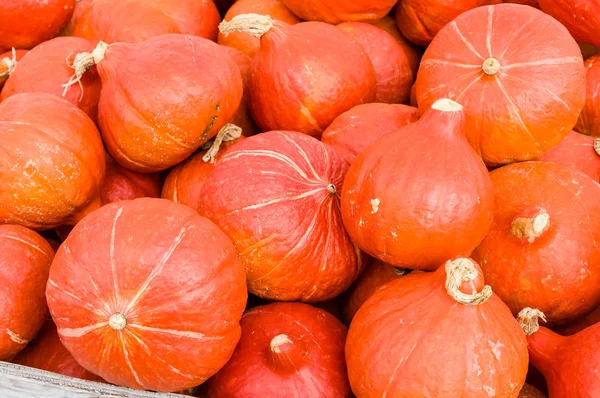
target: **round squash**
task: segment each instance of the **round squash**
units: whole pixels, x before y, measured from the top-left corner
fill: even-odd
[[[456,258],[445,263],[435,272],[404,276],[388,283],[371,296],[357,312],[350,326],[346,346],[346,359],[351,387],[357,398],[404,397],[482,397],[515,398],[524,384],[528,368],[527,345],[523,332],[507,307],[484,283],[484,278],[478,265],[468,258]],[[443,365],[443,378],[438,374]]]
[[[341,187],[348,165],[335,151],[313,138],[296,132],[275,131],[260,134],[247,138],[230,148],[216,164],[213,171],[201,187],[198,203],[198,212],[213,221],[232,239],[246,268],[249,292],[270,300],[316,302],[331,299],[346,290],[361,272],[363,267],[362,254],[351,241],[343,226],[339,206]]]
[[[389,16],[386,16],[378,20],[370,22],[370,23],[391,34],[402,49],[409,62],[413,74],[413,78],[416,78],[422,54],[422,51],[406,39],[400,32],[396,23],[395,19]]]
[[[192,209],[163,199],[143,198],[109,204],[92,213],[78,223],[58,251],[52,266],[47,288],[48,304],[62,343],[83,367],[111,383],[128,387],[166,392],[178,391],[197,386],[216,373],[229,359],[240,337],[239,321],[246,303],[245,274],[232,243],[214,224],[199,215]]]
[[[464,111],[460,104],[444,99],[437,102],[416,122],[400,128],[394,133],[381,137],[358,155],[350,167],[343,185],[342,200],[342,212],[344,224],[352,240],[366,253],[387,263],[403,268],[426,270],[434,270],[447,259],[459,255],[469,255],[485,236],[492,222],[493,198],[492,186],[487,169],[470,145],[464,135]]]
[[[26,228],[15,225],[0,225],[0,291],[0,357],[0,361],[10,360],[24,348],[29,341],[33,339],[48,315],[45,294],[46,284],[50,267],[54,254],[49,244],[38,234]]]
[[[344,0],[281,0],[295,15],[305,20],[312,21],[320,21],[335,24],[346,21],[366,21],[377,20],[387,15],[398,0],[354,0],[350,1]]]
[[[376,82],[373,66],[364,49],[347,35],[335,27],[321,22],[302,23],[291,25],[256,14],[244,14],[234,17],[231,21],[220,24],[220,31],[226,35],[232,32],[249,32],[262,39],[260,49],[253,58],[248,77],[249,104],[253,118],[262,131],[279,130],[297,131],[319,138],[326,127],[340,114],[359,104],[372,102],[375,96]]]
[[[408,103],[413,82],[413,75],[409,61],[402,48],[390,34],[371,24],[358,22],[345,22],[336,26],[346,33],[362,46],[371,60],[375,71],[376,83],[375,102],[388,103]]]
[[[546,398],[546,395],[545,395],[536,388],[528,384],[525,384],[520,392],[518,396],[518,398]]]
[[[586,78],[586,93],[587,93],[585,105],[579,117],[575,130],[581,133],[597,137],[600,137],[600,55],[596,55],[584,61],[587,73]]]
[[[572,131],[555,147],[550,150],[538,159],[542,161],[558,163],[571,168],[582,172],[586,174],[596,181],[600,183],[600,138],[589,137],[579,133]]]
[[[18,224],[37,230],[47,230],[68,222],[87,207],[97,194],[105,174],[105,156],[100,135],[91,119],[81,110],[59,97],[44,93],[25,93],[12,96],[0,103],[0,178],[2,185],[0,192],[0,223]]]
[[[564,27],[554,19],[532,7],[514,4],[501,4],[493,6],[479,7],[462,14],[440,31],[424,54],[416,84],[416,93],[420,111],[424,111],[440,98],[449,98],[465,105],[466,120],[466,133],[471,144],[489,166],[499,165],[536,158],[559,142],[575,125],[585,101],[585,71],[579,47]]]
[[[600,29],[600,3],[596,0],[538,0],[539,5],[544,12],[555,18],[566,27],[574,38],[579,41],[600,47],[600,37],[598,33]]]
[[[76,0],[46,0],[42,1],[24,0],[3,0],[0,9],[0,54],[12,48],[31,48],[42,42],[50,39],[57,35],[63,26],[67,23],[75,8]]]
[[[94,120],[97,120],[97,110],[101,87],[101,83],[95,67],[88,71],[77,84],[67,89],[63,86],[73,74],[74,70],[71,66],[74,61],[74,54],[92,51],[93,45],[86,40],[74,37],[58,37],[51,40],[41,43],[30,51],[19,63],[19,67],[12,73],[0,95],[0,102],[15,94],[29,92],[43,92],[62,97],[82,110]]]
[[[473,254],[473,258],[481,264],[487,281],[515,315],[524,307],[534,306],[545,312],[550,324],[563,324],[581,317],[600,304],[600,249],[595,242],[600,242],[600,185],[587,176],[560,164],[543,162],[525,162],[499,168],[491,173],[495,196],[494,221],[487,236]]]
[[[554,331],[564,336],[569,336],[577,333],[587,328],[600,322],[600,306],[594,310],[590,313],[583,317],[563,327],[555,328]]]
[[[208,396],[214,398],[310,397],[329,398],[348,398],[352,396],[348,381],[344,353],[344,346],[347,330],[335,317],[323,310],[301,303],[274,303],[251,309],[245,313],[241,321],[242,337],[229,362],[208,382]]]
[[[24,56],[30,50],[17,50],[13,49],[0,55],[0,88],[1,90],[5,82],[15,70],[17,64]]]
[[[331,146],[335,149],[351,163],[357,155],[380,137],[395,132],[400,128],[419,119],[418,108],[397,104],[370,103],[357,106],[338,116],[322,134],[321,141]]]

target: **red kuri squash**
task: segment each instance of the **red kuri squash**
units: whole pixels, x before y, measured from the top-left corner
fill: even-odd
[[[600,322],[600,306],[595,309],[595,310],[583,317],[563,327],[557,328],[553,330],[558,333],[565,336],[569,336],[577,333],[587,328]]]
[[[586,78],[586,100],[585,105],[579,117],[575,130],[586,135],[591,135],[596,137],[600,137],[600,55],[596,55],[584,61],[587,72]]]
[[[410,63],[413,74],[413,78],[416,78],[422,53],[423,52],[406,39],[400,32],[397,26],[395,19],[389,16],[386,16],[376,21],[372,21],[371,23],[376,26],[392,35],[403,50]]]
[[[600,304],[600,249],[596,243],[600,241],[600,185],[587,176],[560,164],[545,162],[525,162],[499,168],[491,173],[495,196],[494,221],[487,236],[473,254],[473,258],[481,264],[486,280],[516,315],[523,307],[532,306],[546,312],[549,323],[558,324],[574,320],[584,315]]]
[[[462,105],[446,99],[437,102],[417,121],[379,139],[358,155],[348,171],[343,187],[342,200],[342,212],[344,224],[352,240],[368,254],[383,261],[399,267],[425,270],[434,270],[447,259],[459,255],[469,255],[485,236],[492,222],[493,193],[489,174],[484,164],[471,147],[464,135],[464,123],[465,117]]]
[[[348,288],[363,269],[362,254],[351,241],[343,226],[339,208],[341,187],[348,165],[334,150],[313,138],[296,132],[274,131],[249,137],[230,148],[219,161],[201,189],[198,202],[200,214],[214,221],[233,241],[246,268],[249,291],[261,297],[281,301],[325,301],[338,295]]]
[[[0,225],[0,291],[0,357],[0,361],[10,360],[25,347],[28,342],[33,339],[48,315],[45,294],[46,284],[54,253],[48,243],[38,234],[26,228],[15,225]]]
[[[563,26],[551,17],[532,7],[514,4],[502,4],[493,6],[479,7],[462,14],[442,29],[432,42],[423,57],[416,84],[416,92],[420,111],[427,110],[438,98],[449,98],[464,105],[467,119],[466,132],[471,144],[488,165],[498,165],[536,158],[559,142],[574,127],[585,100],[585,71],[579,47]]]
[[[253,58],[248,78],[249,103],[253,118],[262,131],[277,130],[292,130],[319,137],[325,128],[340,114],[359,104],[371,102],[375,99],[376,81],[373,66],[364,49],[347,35],[335,27],[321,22],[302,23],[291,25],[256,14],[244,14],[234,17],[231,21],[220,24],[220,31],[226,35],[232,32],[245,32],[261,38],[260,49]]]
[[[589,137],[579,133],[572,131],[555,147],[542,155],[538,160],[542,161],[558,163],[582,172],[586,174],[596,181],[600,183],[600,138]]]
[[[576,40],[591,44],[600,47],[600,36],[598,33],[600,30],[600,2],[597,0],[538,0],[539,5],[544,12],[554,17],[565,26]]]
[[[347,330],[335,317],[323,310],[301,303],[274,303],[255,308],[245,313],[241,320],[242,335],[231,359],[208,383],[208,396],[213,398],[309,397],[330,398],[351,398],[344,356],[344,346]]]
[[[97,194],[105,174],[105,156],[100,135],[91,119],[81,110],[59,97],[44,93],[25,93],[11,96],[0,104],[0,178],[2,185],[0,192],[0,223],[20,224],[38,230],[47,230],[68,222],[87,207]]]
[[[371,24],[359,22],[345,22],[336,26],[346,33],[362,46],[371,60],[375,71],[376,83],[375,101],[383,103],[408,103],[413,82],[413,75],[409,61],[402,48],[390,34]]]
[[[5,82],[10,76],[16,68],[17,64],[29,50],[19,50],[13,49],[0,55],[0,88],[1,90]]]
[[[398,0],[354,0],[350,1],[344,0],[281,0],[295,14],[302,19],[310,21],[320,21],[335,24],[346,21],[366,21],[377,20],[387,15]]]
[[[479,266],[468,258],[457,258],[448,261],[435,272],[410,275],[391,281],[378,290],[358,311],[350,326],[346,346],[346,359],[351,387],[357,398],[386,397],[482,397],[515,398],[525,383],[528,365],[526,338],[518,324],[504,303],[486,286]],[[443,376],[439,375],[441,365],[443,369]]]
[[[179,391],[199,385],[218,371],[229,359],[240,337],[239,321],[246,303],[245,274],[237,254],[230,240],[212,223],[189,208],[163,199],[142,198],[109,204],[94,212],[79,222],[57,253],[51,269],[47,289],[48,304],[61,341],[83,367],[111,383],[130,387],[160,391]]]

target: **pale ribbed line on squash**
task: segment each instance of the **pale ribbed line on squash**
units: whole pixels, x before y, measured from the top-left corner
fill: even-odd
[[[456,97],[456,102],[460,102],[460,101],[463,96],[473,85],[479,81],[480,81],[483,76],[482,74],[479,74],[471,83],[467,85],[463,91],[462,90],[461,94]]]
[[[515,38],[519,37],[520,33],[532,22],[534,21],[535,17],[531,17],[529,20],[522,25],[516,30],[512,31],[508,37],[505,41],[507,43],[506,47],[499,57],[496,58],[500,61],[511,47],[512,43]]]
[[[129,357],[129,355],[126,344],[124,339],[124,335],[123,333],[119,333],[119,338],[121,342],[124,355],[125,359],[125,361],[136,381],[139,385],[145,389],[145,387],[138,375],[136,371],[134,369]]]
[[[84,327],[78,328],[59,328],[58,331],[59,334],[65,337],[74,338],[78,338],[98,329],[108,326],[108,322],[101,322],[96,324]]]
[[[55,288],[58,293],[63,294],[78,301],[83,307],[92,312],[100,317],[107,317],[110,315],[103,311],[92,306],[89,302],[85,301],[71,292],[67,291],[63,288],[59,287],[53,280],[49,279],[48,284],[54,288]],[[108,310],[108,305],[107,308]]]
[[[242,208],[239,210],[252,210],[265,207],[274,204],[288,201],[292,201],[302,199],[313,195],[319,192],[322,192],[326,189],[323,187],[321,188],[313,189],[313,190],[305,192],[299,195],[294,196],[275,199],[265,202],[253,205],[250,205]]]
[[[305,151],[301,148],[301,146],[297,144],[294,140],[290,139],[287,135],[283,133],[278,133],[281,135],[289,142],[296,147],[299,153],[303,158],[310,169],[313,175],[316,180],[323,181],[323,183],[326,183],[317,173],[313,167],[311,162],[308,156]]]
[[[488,7],[488,28],[486,38],[486,45],[489,55],[489,57],[493,57],[491,42],[492,33],[493,27],[493,21],[494,7]]]
[[[484,58],[479,54],[475,48],[464,36],[459,29],[456,23],[456,21],[454,21],[450,24],[455,31],[458,35],[461,40],[472,53],[478,57],[483,60]]]
[[[473,65],[460,63],[451,61],[436,59],[427,59],[422,62],[421,65],[423,67],[431,66],[444,65],[452,66],[465,69],[481,69],[481,65]]]
[[[504,69],[509,69],[527,66],[533,66],[556,65],[561,65],[571,63],[581,63],[583,58],[574,56],[576,57],[555,58],[536,61],[527,62],[521,63],[515,63],[507,65],[502,67]]]
[[[506,78],[518,81],[531,87],[537,90],[544,91],[553,97],[553,99],[561,104],[570,111],[570,106],[563,100],[557,95],[548,89],[547,88],[536,85],[528,81],[500,72],[501,76],[505,77]]]
[[[174,336],[178,338],[188,338],[200,340],[222,340],[224,336],[208,336],[202,333],[197,332],[185,331],[181,331],[169,329],[157,328],[136,324],[128,324],[128,327],[144,331],[162,334],[166,334]]]
[[[9,337],[11,341],[16,342],[14,343],[25,345],[29,343],[29,340],[24,339],[18,334],[6,328],[6,332]]]
[[[113,283],[114,293],[116,300],[117,305],[120,306],[122,302],[119,293],[116,268],[114,257],[116,228],[117,222],[121,215],[123,211],[123,207],[118,209],[112,225],[110,237],[109,248],[109,254]]]
[[[20,238],[14,236],[8,235],[2,235],[4,236],[0,236],[0,238],[4,238],[17,241],[22,243],[32,248],[41,253],[46,257],[48,258],[48,255],[42,249],[35,245]]]
[[[508,108],[509,112],[513,117],[523,128],[528,134],[536,146],[539,146],[539,143],[535,139],[525,124],[522,118],[519,110],[510,97],[506,91],[505,86],[501,83],[500,79],[496,78],[496,81],[498,86],[508,102]]]

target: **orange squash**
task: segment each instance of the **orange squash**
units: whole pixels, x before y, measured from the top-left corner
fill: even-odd
[[[585,61],[585,66],[587,71],[586,78],[586,100],[585,105],[579,117],[575,130],[584,134],[596,137],[600,137],[600,55],[595,55]]]
[[[558,163],[576,170],[583,172],[599,183],[600,183],[600,138],[594,138],[572,131],[555,147],[550,150],[538,159],[542,161]]]
[[[414,78],[416,78],[422,54],[422,50],[418,48],[410,42],[402,35],[397,26],[395,19],[389,16],[386,16],[378,20],[369,22],[390,34],[391,34],[403,50],[411,66]]]
[[[554,17],[565,26],[576,40],[591,44],[600,47],[600,35],[598,35],[600,28],[600,3],[596,0],[538,0],[539,5],[544,12]]]
[[[6,80],[10,77],[11,73],[15,70],[17,64],[29,50],[10,50],[0,55],[0,88],[1,90]]]
[[[563,327],[556,328],[553,330],[564,336],[568,336],[573,335],[587,328],[600,322],[600,307],[597,308],[585,316],[575,321],[568,324]]]
[[[334,24],[347,21],[368,21],[377,20],[387,15],[398,0],[354,0],[350,1],[344,0],[281,0],[294,14],[303,19],[309,21],[319,21]]]

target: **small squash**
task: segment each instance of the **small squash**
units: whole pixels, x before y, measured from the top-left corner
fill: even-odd
[[[600,29],[600,3],[596,0],[538,0],[539,5],[544,12],[555,18],[566,27],[574,38],[579,41],[600,47],[600,37],[598,33]]]
[[[6,81],[14,71],[18,62],[20,61],[29,50],[17,50],[13,49],[0,55],[0,90]]]
[[[600,93],[600,55],[595,55],[585,61],[586,73],[586,93],[587,93],[585,105],[579,117],[575,130],[584,134],[596,137],[600,137],[600,95],[597,93]]]
[[[542,161],[558,163],[571,168],[582,172],[586,174],[596,181],[600,183],[600,138],[594,138],[572,131],[556,146],[541,156],[538,160]]]
[[[380,19],[388,14],[398,0],[354,0],[350,1],[344,0],[281,0],[294,14],[305,20],[326,22],[332,24],[336,24],[347,21],[372,21]]]

